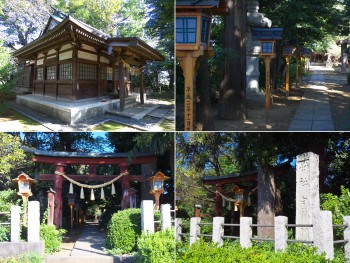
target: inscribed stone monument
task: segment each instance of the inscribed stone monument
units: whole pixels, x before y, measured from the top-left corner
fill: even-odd
[[[296,224],[313,224],[313,215],[320,212],[319,184],[319,156],[311,152],[309,152],[297,156],[296,171]],[[296,239],[299,240],[313,241],[313,229],[310,227],[296,227]]]

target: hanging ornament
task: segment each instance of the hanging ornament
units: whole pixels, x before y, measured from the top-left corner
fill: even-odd
[[[231,210],[231,202],[229,202],[228,210]]]
[[[115,195],[116,193],[115,187],[113,182],[112,185],[111,195]]]
[[[81,188],[80,195],[80,199],[85,199],[84,194],[84,190],[85,189]]]
[[[237,210],[238,212],[238,207],[235,203],[234,208],[235,213]]]
[[[222,205],[224,208],[226,204],[225,203],[225,199],[223,197],[222,201]]]
[[[104,200],[105,200],[105,197],[103,188],[101,188],[101,199]]]
[[[69,192],[69,194],[73,194],[74,193],[73,189],[73,185],[71,181],[70,183]]]
[[[94,191],[92,188],[91,191],[90,200],[95,200]]]

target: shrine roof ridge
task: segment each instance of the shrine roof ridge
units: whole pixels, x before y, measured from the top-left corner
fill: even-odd
[[[77,152],[73,152],[53,151],[49,151],[41,150],[33,148],[26,147],[22,147],[22,149],[26,152],[32,153],[32,154],[36,155],[52,157],[70,157],[87,158],[85,157],[92,158],[127,158],[129,154],[125,153],[95,153],[89,152],[91,153]],[[142,157],[155,156],[155,154],[147,152],[141,152],[134,155],[137,157]]]

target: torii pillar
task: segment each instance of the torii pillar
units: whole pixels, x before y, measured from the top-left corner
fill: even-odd
[[[54,221],[54,225],[57,227],[55,228],[59,228],[61,224],[62,206],[62,189],[63,179],[61,175],[55,174],[54,186],[56,194],[55,195],[56,205],[55,203]],[[65,164],[60,162],[59,162],[55,164],[57,172],[64,173],[64,168]]]

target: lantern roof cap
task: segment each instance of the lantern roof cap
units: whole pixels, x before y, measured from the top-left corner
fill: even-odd
[[[259,28],[254,27],[252,30],[253,38],[256,40],[278,40],[282,39],[283,29],[284,28]]]
[[[162,179],[166,180],[170,178],[170,177],[163,175],[165,174],[159,171],[153,176],[148,178],[147,180],[151,180]]]
[[[200,8],[205,9],[209,9],[211,10],[213,14],[224,15],[228,13],[227,3],[223,0],[177,0],[176,2],[176,6],[177,8],[186,9]]]
[[[22,178],[20,177],[25,177],[25,179],[31,182],[36,182],[36,180],[29,177],[29,175],[28,175],[23,172],[16,178],[12,179],[13,182],[17,182]]]

